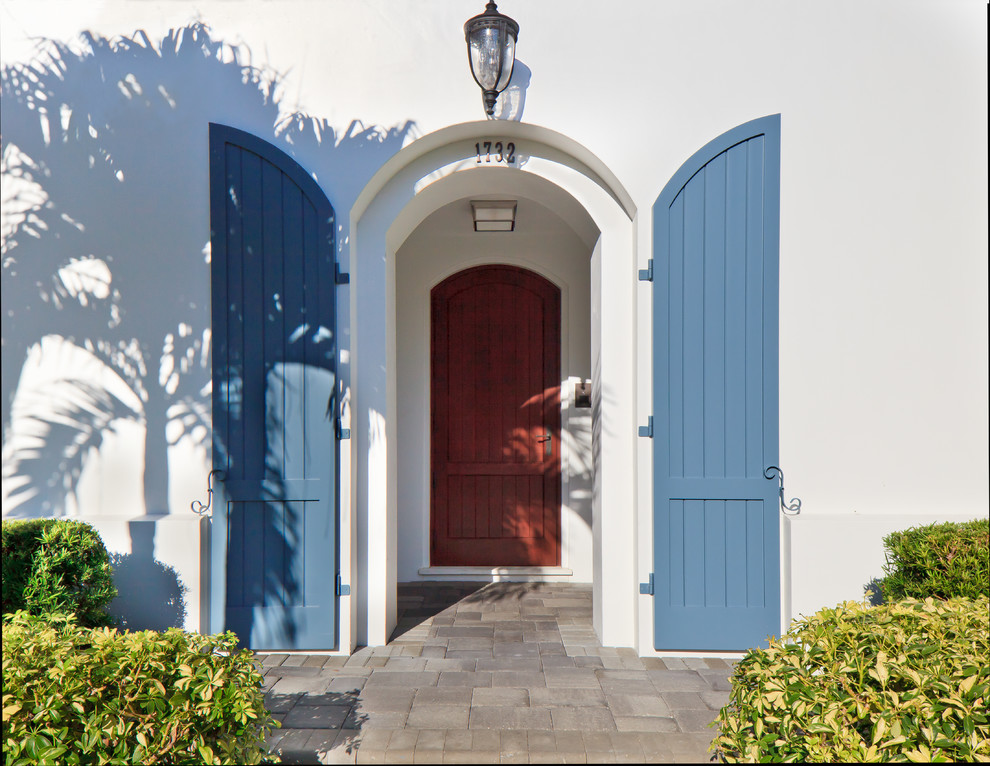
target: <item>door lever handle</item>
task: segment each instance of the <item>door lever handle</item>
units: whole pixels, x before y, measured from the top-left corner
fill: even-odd
[[[537,442],[541,442],[545,443],[545,455],[550,456],[552,452],[552,434],[549,430],[545,433],[537,437]]]

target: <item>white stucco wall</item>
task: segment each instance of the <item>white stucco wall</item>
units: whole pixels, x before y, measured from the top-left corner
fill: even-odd
[[[964,522],[976,517],[941,513],[901,515],[883,514],[870,515],[855,513],[785,518],[782,537],[785,554],[783,564],[786,582],[790,592],[784,601],[783,626],[785,630],[796,619],[813,614],[824,606],[836,604],[846,600],[864,601],[866,588],[875,580],[883,578],[886,561],[882,538],[896,531],[943,521]]]
[[[629,191],[637,210],[626,268],[605,257],[599,276],[603,299],[628,307],[630,322],[599,327],[603,370],[625,364],[631,413],[622,430],[644,422],[650,410],[649,301],[633,274],[652,255],[651,205],[665,183],[687,157],[717,134],[757,116],[782,114],[780,314],[780,453],[789,495],[803,499],[802,514],[789,529],[790,591],[781,618],[854,594],[800,567],[855,537],[876,552],[882,532],[924,517],[985,517],[988,508],[987,267],[987,10],[980,0],[848,0],[811,4],[781,0],[624,3],[606,10],[587,0],[538,2],[501,5],[522,26],[517,52],[527,84],[510,94],[524,121],[560,131],[597,155]],[[198,386],[208,379],[209,313],[207,121],[233,124],[279,145],[315,175],[337,211],[339,261],[349,263],[350,207],[380,164],[415,137],[480,117],[480,95],[467,70],[461,26],[483,3],[434,0],[408,6],[387,2],[73,2],[0,0],[0,61],[5,67],[32,60],[43,37],[83,50],[82,31],[112,39],[140,31],[156,47],[169,30],[201,20],[223,65],[204,69],[195,42],[186,37],[185,54],[115,57],[104,45],[97,52],[115,82],[73,81],[67,92],[75,115],[93,114],[112,154],[130,208],[107,211],[98,195],[71,210],[77,224],[106,235],[77,253],[71,240],[35,227],[38,242],[65,249],[64,259],[114,256],[111,288],[135,294],[120,259],[138,257],[157,293],[181,296],[181,309],[147,302],[145,312],[167,311],[176,348],[186,324],[200,343],[186,369]],[[190,518],[189,501],[205,498],[210,438],[189,425],[165,450],[166,481],[145,507],[142,402],[121,392],[113,432],[86,444],[84,459],[60,469],[30,497],[20,495],[25,453],[38,447],[32,419],[17,416],[37,392],[60,377],[105,377],[74,351],[40,361],[36,334],[84,342],[88,326],[59,324],[64,308],[43,316],[15,313],[5,291],[3,383],[22,381],[17,400],[4,402],[3,515],[67,513],[74,516],[136,518],[152,511]],[[371,548],[378,524],[398,523],[385,510],[397,489],[374,467],[388,462],[387,425],[370,417],[388,412],[387,372],[350,370],[364,298],[356,288],[341,291],[342,375],[373,402],[342,451],[344,513],[382,506],[382,515],[355,521],[344,570],[360,588],[358,573],[382,578],[382,592],[403,575]],[[606,531],[623,545],[594,542],[606,592],[639,616],[635,630],[595,617],[611,641],[648,647],[650,600],[634,592],[649,571],[650,443],[631,437],[602,452],[596,497],[603,514],[625,501],[639,511]],[[58,126],[68,113],[53,101],[46,104],[49,142],[38,140],[37,159],[53,163],[46,189],[17,181],[14,111],[4,105],[3,237],[6,249],[35,207],[63,202]],[[167,365],[180,366],[154,322],[138,322],[140,301],[126,318],[137,336],[146,335],[147,394],[155,398],[171,384]],[[62,303],[98,298],[103,288],[76,268]],[[277,83],[268,99],[249,95],[236,60]],[[143,182],[132,170],[144,154],[164,157]],[[4,285],[35,292],[49,278],[22,284],[5,264]],[[284,121],[298,110],[320,119],[316,124]],[[351,599],[357,625],[379,619],[366,613]],[[192,395],[209,421],[209,391]],[[372,323],[376,343],[386,344],[386,325]],[[624,477],[629,485],[610,500],[607,491]]]

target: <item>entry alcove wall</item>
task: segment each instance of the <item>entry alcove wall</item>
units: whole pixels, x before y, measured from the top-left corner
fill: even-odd
[[[418,226],[449,203],[489,195],[537,202],[564,219],[591,253],[589,317],[594,419],[592,509],[593,624],[602,641],[611,646],[634,646],[635,608],[634,482],[629,480],[629,468],[635,465],[635,236],[636,207],[620,182],[598,157],[563,134],[533,124],[508,122],[498,124],[500,139],[516,144],[517,167],[487,167],[477,160],[477,144],[492,137],[492,123],[486,121],[450,126],[416,140],[382,166],[351,208],[348,236],[350,321],[341,331],[350,365],[341,422],[353,436],[341,449],[341,464],[349,466],[349,482],[342,481],[342,505],[352,510],[356,532],[350,538],[353,554],[351,609],[355,619],[354,641],[371,646],[384,644],[395,626],[398,549],[408,544],[398,533],[399,499],[409,492],[399,481],[400,452],[397,435],[400,392],[405,383],[397,374],[399,350],[395,308],[401,286],[396,278],[397,254]]]
[[[593,581],[592,520],[592,410],[574,407],[574,382],[591,379],[591,264],[598,231],[581,206],[558,187],[537,177],[510,170],[478,170],[467,174],[476,192],[441,206],[422,221],[399,248],[395,258],[395,303],[397,399],[396,419],[398,492],[397,497],[397,580],[403,583],[436,577],[420,570],[430,566],[430,289],[451,275],[480,264],[508,264],[528,269],[552,281],[561,291],[561,445],[562,449],[561,566],[566,581],[588,583]],[[470,199],[509,198],[518,200],[515,232],[474,232]],[[492,192],[495,180],[505,192]]]

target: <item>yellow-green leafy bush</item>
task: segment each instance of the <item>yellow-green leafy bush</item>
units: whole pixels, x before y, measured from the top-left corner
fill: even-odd
[[[990,725],[987,706],[990,682],[990,601],[983,599],[908,600],[872,608],[853,602],[823,610],[799,623],[781,640],[772,638],[767,649],[751,649],[734,669],[730,701],[713,724],[720,729],[711,747],[723,761],[817,762],[944,761],[990,761]]]
[[[113,582],[113,572],[108,553],[97,531],[83,522],[58,519],[2,521],[2,606],[4,615],[22,609],[37,615],[61,612],[74,614],[84,626],[108,625],[111,621],[105,608],[119,594]]]
[[[69,764],[92,763],[121,764],[258,764],[265,756],[264,736],[277,724],[264,708],[260,677],[249,651],[236,651],[236,638],[231,632],[209,637],[179,631],[122,633],[110,628],[89,629],[78,626],[71,615],[55,615],[43,620],[20,611],[3,619],[3,757],[7,766],[22,764]]]
[[[980,519],[962,523],[935,523],[892,533],[883,539],[888,563],[884,568],[886,577],[880,582],[885,600],[892,601],[908,597],[919,598],[935,597],[944,599],[959,596],[974,598],[990,595],[990,519]]]

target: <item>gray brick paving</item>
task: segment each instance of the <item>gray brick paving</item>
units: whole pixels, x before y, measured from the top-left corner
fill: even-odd
[[[729,704],[730,696],[729,691],[713,691],[709,692],[701,692],[700,696],[707,706],[715,710],[719,710],[723,707]]]
[[[717,712],[707,709],[674,709],[672,712],[673,716],[677,723],[680,730],[686,732],[704,732],[709,730],[708,726],[715,717]]]
[[[472,707],[506,706],[521,707],[530,707],[530,690],[523,688],[488,688],[480,687],[474,689],[471,703]]]
[[[310,667],[277,666],[279,667],[266,667],[264,670],[266,677],[277,678],[302,678],[309,679],[321,677],[321,668]]]
[[[263,673],[266,705],[284,724],[269,737],[269,747],[288,763],[633,763],[706,762],[713,731],[708,725],[727,701],[733,661],[719,658],[639,658],[632,649],[600,646],[591,627],[591,586],[535,583],[503,584],[434,583],[400,586],[398,627],[387,647],[361,648],[350,657],[277,653],[258,656],[259,670]]]
[[[470,706],[474,689],[470,687],[455,687],[422,688],[416,691],[415,702],[422,705],[458,705],[466,707]]]
[[[558,731],[565,730],[582,731],[588,729],[603,731],[610,731],[615,728],[614,719],[611,711],[603,707],[559,707],[550,710],[551,714],[553,729]]]
[[[331,680],[327,689],[330,692],[356,692],[363,688],[367,679],[363,677],[342,676]]]
[[[432,729],[439,728],[446,728],[467,727],[470,707],[462,705],[440,705],[418,704],[413,706],[407,719],[407,725],[411,727]]]
[[[617,730],[625,732],[673,732],[679,730],[677,722],[674,718],[658,716],[613,716]]]
[[[284,728],[313,729],[336,729],[342,726],[350,713],[352,708],[344,706],[314,705],[296,704],[287,714],[283,724]]]
[[[317,678],[283,677],[278,680],[271,689],[272,694],[280,696],[285,696],[295,694],[304,694],[308,693],[317,694],[321,694],[326,691],[330,683],[329,679]]]
[[[676,670],[672,671],[646,671],[646,672],[658,691],[708,691],[712,688],[696,671],[684,670]]]
[[[669,700],[653,695],[619,694],[613,694],[606,696],[608,707],[614,715],[626,717],[637,716],[669,717],[671,713],[671,704]],[[702,703],[702,707],[708,708]]]
[[[606,707],[606,698],[603,692],[599,689],[561,688],[546,688],[536,687],[529,690],[530,704],[534,706],[567,707]]]
[[[513,729],[518,730],[541,729],[552,729],[551,708],[536,708],[532,707],[520,708],[500,706],[486,707],[471,707],[469,725],[471,729]]]
[[[544,672],[546,687],[569,688],[583,688],[598,689],[600,683],[595,670],[590,668],[545,667]]]
[[[302,695],[301,694],[285,695],[277,695],[269,693],[265,695],[265,706],[268,711],[274,713],[286,713],[291,710]]]
[[[711,707],[704,700],[699,692],[662,692],[660,697],[671,709],[692,710],[707,710]]]

